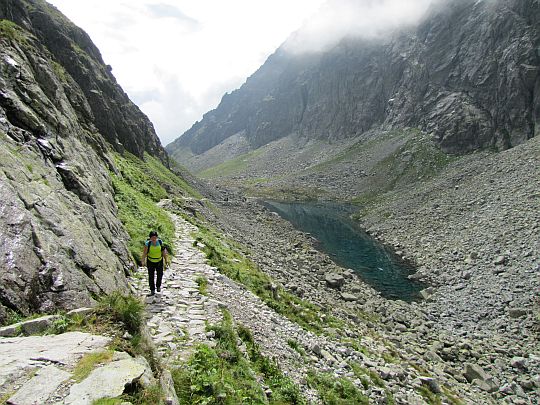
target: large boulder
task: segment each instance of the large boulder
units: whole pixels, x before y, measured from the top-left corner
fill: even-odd
[[[341,275],[336,273],[330,273],[325,275],[325,281],[327,286],[331,288],[338,289],[339,289],[343,286],[345,282],[345,278]]]

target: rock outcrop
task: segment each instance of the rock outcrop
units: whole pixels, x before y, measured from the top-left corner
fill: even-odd
[[[458,154],[484,148],[507,149],[535,136],[540,118],[540,4],[534,0],[488,1],[459,0],[432,7],[417,28],[403,30],[379,39],[345,38],[331,49],[320,53],[291,54],[285,46],[277,50],[256,73],[252,75],[240,89],[224,96],[219,106],[166,148],[173,156],[200,155],[234,135],[247,139],[252,150],[289,134],[297,134],[303,137],[330,140],[351,138],[377,127],[392,128],[417,127],[432,135],[437,144],[443,151]]]
[[[147,152],[167,162],[165,153],[147,117],[143,115],[116,83],[109,67],[104,64],[98,51],[84,32],[72,24],[53,7],[43,1],[8,0],[0,3],[0,195],[0,236],[3,242],[0,248],[0,322],[6,318],[9,309],[25,315],[37,312],[50,312],[60,308],[69,309],[90,305],[98,294],[115,290],[128,291],[124,273],[131,267],[131,259],[126,246],[127,234],[119,220],[109,173],[117,170],[108,154],[110,150],[127,151],[141,157]]]

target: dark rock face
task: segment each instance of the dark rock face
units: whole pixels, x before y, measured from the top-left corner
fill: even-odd
[[[201,154],[234,134],[243,133],[254,149],[273,140],[295,133],[309,138],[336,139],[353,137],[377,126],[400,128],[413,125],[431,133],[441,149],[451,153],[464,153],[483,148],[509,148],[535,136],[540,120],[540,4],[534,0],[486,1],[457,0],[430,9],[422,22],[413,30],[398,32],[384,39],[368,40],[348,38],[323,54],[294,55],[281,48],[238,90],[224,96],[218,108],[208,113],[180,138],[166,148],[172,154],[178,149],[189,149],[196,154]]]
[[[98,295],[117,290],[128,292],[125,274],[132,264],[126,245],[128,236],[119,220],[109,173],[116,170],[108,154],[114,149],[121,151],[127,150],[141,157],[146,151],[166,161],[165,153],[147,118],[128,99],[102,61],[98,51],[85,33],[73,25],[44,1],[23,1],[8,0],[0,2],[0,17],[10,21],[0,21],[0,196],[0,323],[8,316],[8,309],[27,314],[89,306]]]
[[[125,149],[141,158],[145,151],[160,158],[166,164],[168,158],[157,137],[151,122],[129,98],[117,83],[111,72],[111,67],[104,64],[100,53],[87,34],[64,17],[56,8],[41,0],[30,1],[26,0],[5,0],[0,5],[0,18],[11,20],[35,36],[39,43],[50,52],[55,62],[62,66],[82,92],[84,100],[70,100],[80,120],[90,125],[94,125],[110,144],[121,152]],[[52,96],[51,92],[55,88],[48,88],[42,79],[46,91]]]

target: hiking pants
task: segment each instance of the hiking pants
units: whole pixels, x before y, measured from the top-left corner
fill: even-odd
[[[155,292],[156,286],[160,289],[161,285],[163,276],[163,259],[159,262],[155,262],[147,261],[148,274],[149,280],[149,285],[151,293]],[[157,269],[157,282],[154,281],[154,276]]]

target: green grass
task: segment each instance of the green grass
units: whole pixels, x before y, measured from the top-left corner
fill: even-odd
[[[186,364],[172,371],[175,388],[181,404],[224,404],[229,405],[243,404],[306,404],[305,400],[300,393],[298,386],[289,378],[283,375],[276,362],[262,355],[249,330],[241,325],[235,328],[231,315],[225,310],[223,314],[223,319],[221,323],[208,327],[215,333],[216,343],[215,347],[210,347],[206,345],[199,345]],[[245,344],[248,353],[247,357],[243,355],[238,346],[239,338]],[[272,389],[272,396],[267,398],[263,389],[263,383]]]
[[[290,347],[298,353],[303,357],[306,356],[306,351],[302,348],[298,342],[292,339],[288,339],[287,342],[288,346]]]
[[[97,352],[89,353],[83,356],[79,361],[75,367],[73,373],[73,379],[78,382],[84,380],[98,365],[107,364],[112,360],[114,352],[110,350],[106,351],[101,351]]]
[[[173,380],[180,404],[239,404],[243,403],[258,404],[267,404],[265,394],[247,360],[240,351],[237,345],[238,337],[234,329],[230,315],[224,310],[224,318],[221,323],[210,327],[215,333],[217,344],[214,348],[204,345],[199,345],[186,364],[172,371]]]
[[[21,27],[15,23],[9,20],[4,19],[0,19],[0,37],[8,38],[15,41],[20,43],[27,41],[27,32]]]
[[[263,149],[257,149],[257,150],[246,153],[235,158],[197,173],[197,175],[203,178],[213,178],[224,177],[240,173],[248,168],[249,163],[263,153]]]
[[[111,174],[115,194],[114,198],[119,210],[119,216],[130,237],[128,244],[128,249],[137,263],[141,263],[141,255],[150,230],[156,230],[166,245],[170,254],[174,254],[169,242],[173,240],[174,234],[174,226],[167,212],[156,205],[159,200],[167,198],[168,194],[164,187],[169,183],[162,183],[159,176],[155,173],[160,168],[153,158],[148,158],[149,164],[128,153],[123,157],[118,154],[114,155],[115,164],[121,175]],[[177,176],[171,173],[172,183]],[[168,170],[162,166],[163,171]]]
[[[370,213],[373,209],[382,205],[387,197],[385,193],[405,187],[409,187],[416,182],[427,180],[436,176],[450,164],[460,158],[453,155],[446,154],[436,147],[429,139],[413,137],[393,153],[377,163],[372,170],[375,175],[369,178],[369,183],[364,193],[351,200],[352,203],[362,206],[361,210],[353,216],[357,219]],[[388,217],[390,213],[381,212],[381,216]]]
[[[130,392],[125,393],[116,398],[103,398],[92,402],[92,405],[120,405],[124,403],[129,403],[135,405],[161,405],[165,403],[162,389],[158,384],[148,387],[142,387],[136,383],[135,386],[130,388]]]
[[[333,405],[367,404],[369,403],[369,398],[362,393],[352,382],[345,378],[337,378],[328,373],[318,373],[310,369],[307,376],[307,381],[309,386],[317,390],[324,404]]]
[[[356,363],[350,363],[351,368],[356,377],[361,378],[369,377],[370,381],[378,387],[386,389],[386,385],[381,377],[374,371],[363,367]]]
[[[459,399],[453,391],[452,391],[448,388],[443,386],[441,389],[448,400],[452,405],[464,405],[464,402]]]
[[[441,396],[434,393],[426,386],[422,385],[422,386],[417,389],[417,390],[422,397],[423,397],[427,404],[434,405],[441,405],[442,403]]]
[[[158,207],[156,203],[163,199],[177,199],[181,196],[192,198],[201,199],[201,195],[182,178],[168,169],[155,157],[145,154],[143,160],[127,152],[123,155],[116,153],[112,155],[119,174],[111,173],[112,181],[115,193],[115,200],[119,210],[119,217],[126,229],[130,237],[128,248],[136,262],[140,264],[142,252],[150,230],[156,230],[166,246],[170,254],[175,255],[171,243],[174,236],[174,225],[166,211]]]
[[[271,286],[275,284],[271,277],[260,270],[257,265],[247,258],[242,251],[242,247],[233,241],[226,238],[210,228],[198,223],[198,231],[195,236],[197,241],[204,245],[203,250],[208,260],[209,264],[215,267],[230,278],[242,284],[260,298],[272,309],[308,330],[321,334],[327,328],[342,328],[344,323],[331,315],[321,316],[322,308],[298,297],[286,291],[281,287],[277,286],[277,297],[273,294]],[[189,219],[194,222],[194,219]]]
[[[305,400],[301,394],[299,388],[292,379],[283,374],[278,364],[275,360],[270,359],[262,354],[259,347],[254,340],[250,330],[239,324],[237,328],[239,337],[245,344],[248,351],[248,355],[254,369],[263,376],[265,383],[272,389],[272,403],[281,404],[306,404]]]
[[[457,159],[455,156],[444,153],[429,141],[424,139],[420,140],[412,139],[388,157],[377,164],[375,167],[375,172],[382,172],[386,178],[390,180],[387,187],[389,189],[394,187],[399,184],[404,184],[413,183],[418,180],[431,178],[437,174],[450,163]]]
[[[198,285],[198,289],[200,294],[203,295],[207,295],[208,280],[203,276],[198,276],[195,281]]]
[[[100,301],[96,310],[98,314],[113,322],[120,322],[124,327],[126,331],[133,335],[139,335],[144,315],[144,305],[137,297],[130,295],[123,295],[118,292],[114,292],[109,295],[103,297]]]
[[[58,78],[64,83],[68,83],[68,78],[67,76],[68,74],[62,65],[61,65],[55,61],[51,61],[51,64],[54,71],[57,77]]]

